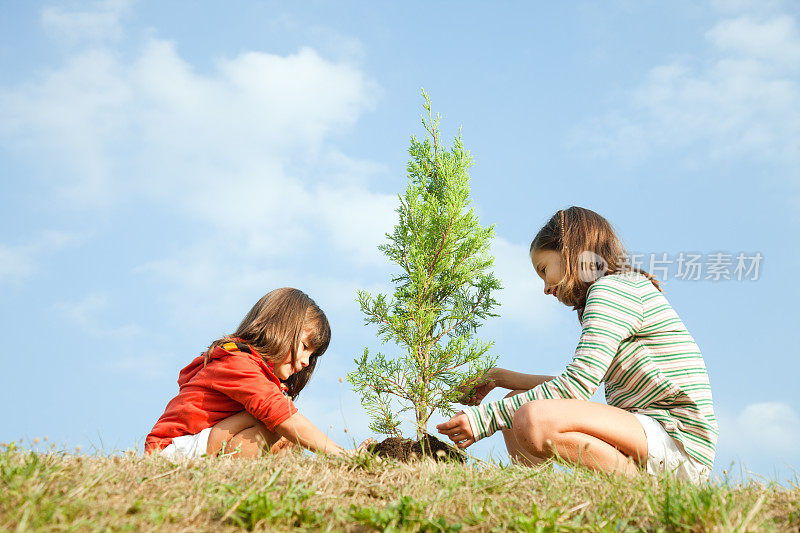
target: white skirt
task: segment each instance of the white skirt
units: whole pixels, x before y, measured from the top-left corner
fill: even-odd
[[[186,435],[173,438],[171,443],[159,453],[164,456],[173,459],[182,458],[200,458],[206,455],[209,436],[212,428],[209,427],[194,435]]]
[[[699,483],[708,479],[710,469],[689,457],[682,444],[671,437],[659,422],[649,416],[633,413],[643,426],[647,440],[648,448],[648,457],[646,467],[648,474],[656,475],[666,472],[672,472],[677,478],[690,481],[694,483]]]

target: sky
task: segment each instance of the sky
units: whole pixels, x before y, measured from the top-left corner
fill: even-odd
[[[665,280],[665,294],[699,345],[708,368],[720,430],[714,477],[795,480],[800,460],[800,417],[797,286],[792,275],[800,266],[800,9],[796,3],[767,0],[528,3],[506,2],[169,2],[112,0],[97,2],[0,2],[0,178],[4,207],[0,216],[0,398],[7,407],[0,441],[43,439],[90,453],[142,448],[144,438],[177,390],[177,373],[211,341],[232,331],[259,297],[278,286],[298,287],[315,299],[332,322],[333,341],[296,406],[342,446],[371,437],[365,412],[344,377],[365,347],[394,354],[363,321],[355,299],[357,289],[390,294],[392,267],[376,248],[395,224],[399,193],[405,191],[409,136],[423,136],[421,87],[430,95],[447,140],[460,132],[473,157],[471,203],[483,224],[496,226],[494,273],[504,282],[497,316],[479,329],[503,368],[536,374],[559,374],[571,359],[581,330],[574,312],[546,295],[526,253],[531,239],[552,214],[573,204],[591,209],[609,219],[628,248]],[[476,457],[508,461],[498,434],[468,449]],[[700,271],[685,268],[690,258]]]

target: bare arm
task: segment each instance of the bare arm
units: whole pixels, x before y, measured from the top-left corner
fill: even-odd
[[[541,384],[554,378],[554,376],[544,375],[535,375],[522,373],[500,368],[495,368],[491,370],[491,377],[495,382],[497,386],[512,390],[529,390]]]
[[[541,384],[554,378],[554,376],[525,374],[500,368],[491,368],[473,384],[464,386],[462,390],[463,395],[457,402],[467,405],[479,405],[484,398],[496,387],[506,388],[512,390],[529,390]]]
[[[286,439],[312,451],[325,453],[333,455],[341,455],[346,451],[330,439],[315,426],[305,417],[298,413],[296,413],[285,421],[275,427],[275,431]]]

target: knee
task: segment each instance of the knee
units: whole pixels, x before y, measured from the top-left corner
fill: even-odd
[[[256,420],[252,426],[242,431],[237,435],[258,443],[263,446],[269,439],[270,433],[262,422]]]
[[[242,411],[224,419],[213,426],[209,436],[207,451],[209,455],[215,454],[223,450],[228,448],[233,439],[244,432],[263,424],[256,419],[247,411]]]
[[[256,426],[260,422],[247,411],[241,411],[220,421],[212,427],[212,432],[219,435],[220,437],[230,439],[236,434],[246,429]]]
[[[269,442],[269,433],[263,423],[258,422],[253,426],[243,430],[236,434],[230,441],[230,452],[241,457],[256,457],[268,450]]]
[[[557,426],[557,421],[550,409],[540,401],[532,401],[522,405],[514,414],[512,422],[512,427],[519,442],[524,443],[525,448],[536,454],[546,454],[551,451],[553,442],[555,442],[558,431]]]
[[[527,392],[527,390],[513,390],[506,394],[504,398],[509,398],[522,393]],[[513,428],[511,429],[506,429],[502,430],[502,433],[507,437],[514,434],[514,430]]]
[[[255,426],[260,423],[254,416],[247,411],[241,411],[225,419],[223,422],[227,421],[231,427],[242,428],[238,430],[240,430]]]
[[[273,435],[266,427],[263,422],[257,421],[253,429],[256,435],[256,439],[264,443],[268,443]]]

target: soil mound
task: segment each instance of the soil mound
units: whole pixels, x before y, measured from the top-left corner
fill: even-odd
[[[396,459],[405,462],[421,459],[424,455],[439,461],[447,461],[466,462],[466,458],[463,452],[431,435],[426,434],[420,441],[395,437],[391,437],[370,446],[370,451],[378,456]]]

